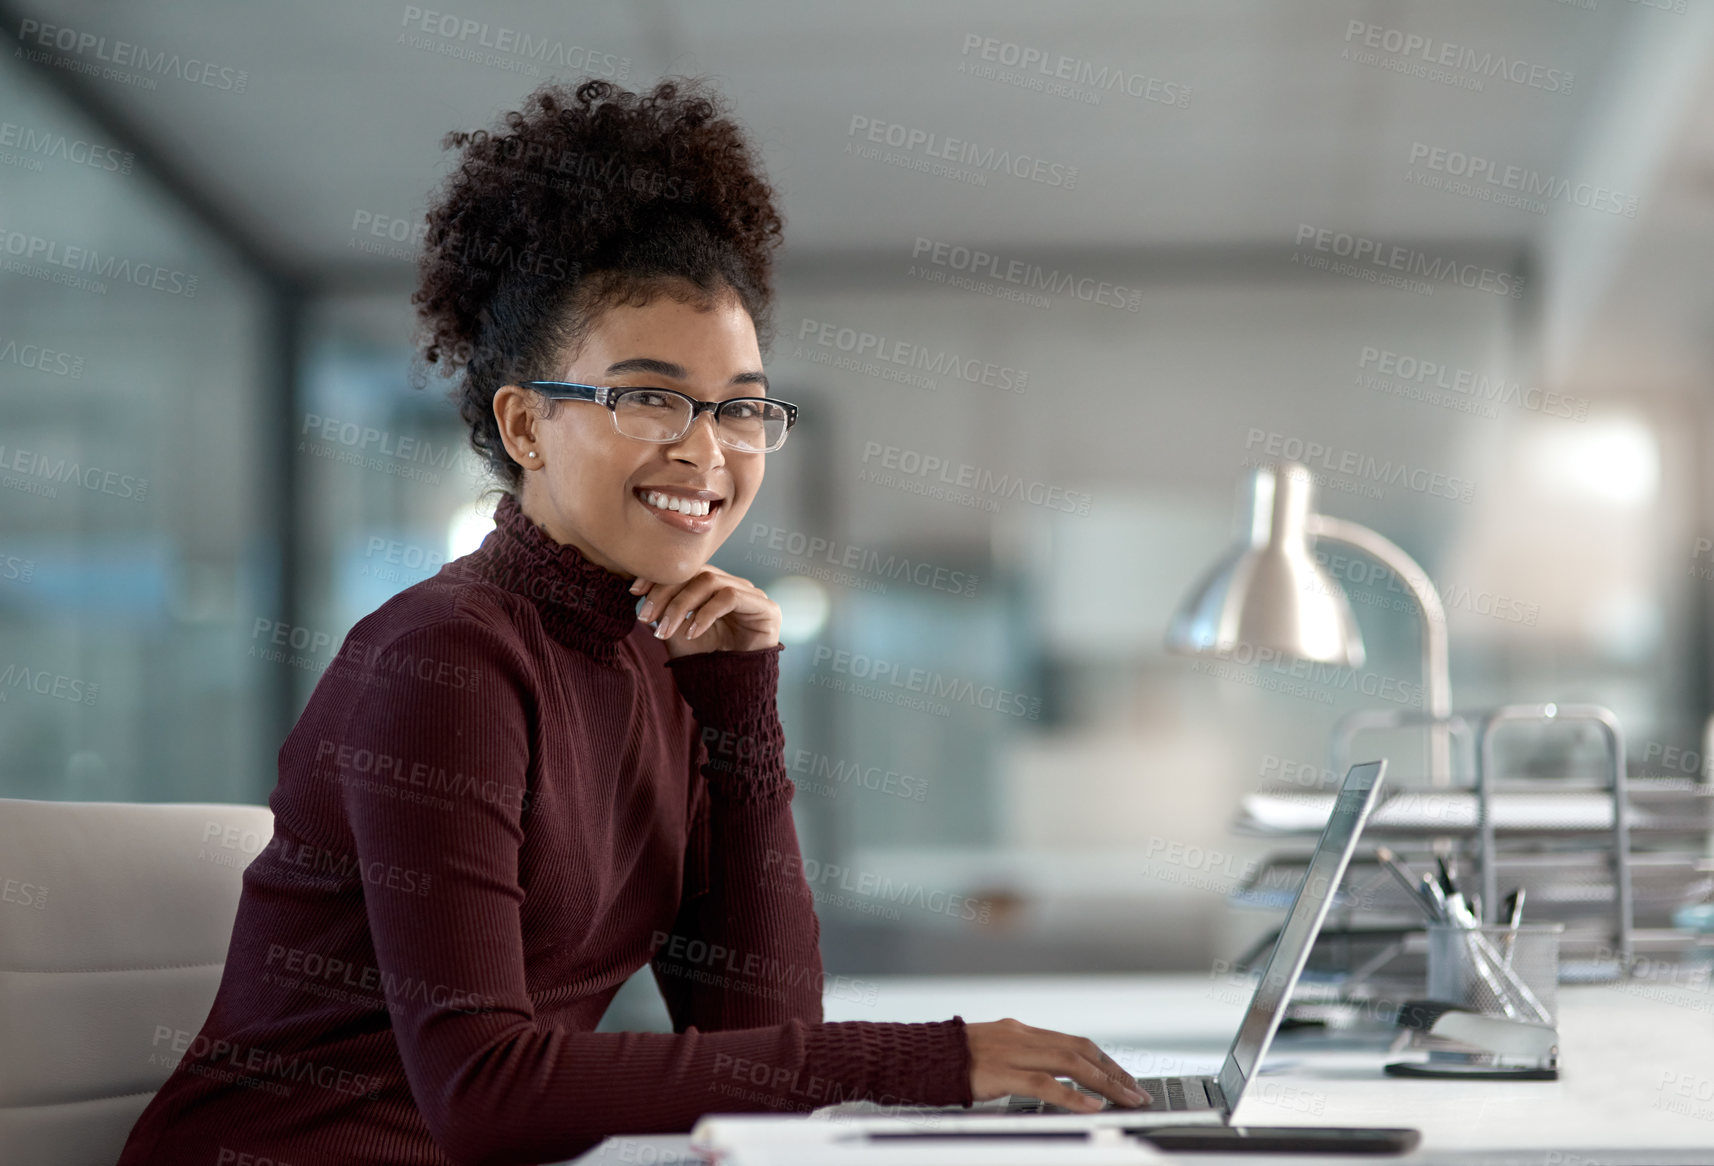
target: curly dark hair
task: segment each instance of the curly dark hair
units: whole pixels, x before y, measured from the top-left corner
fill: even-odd
[[[642,307],[662,294],[702,308],[734,294],[753,320],[764,353],[772,341],[772,254],[783,238],[783,218],[742,130],[700,79],[667,78],[643,95],[602,80],[546,83],[527,96],[523,110],[505,113],[502,129],[448,132],[441,146],[463,149],[462,161],[431,200],[413,303],[422,326],[415,387],[424,387],[427,363],[437,365],[442,376],[465,375],[450,393],[470,431],[470,444],[504,485],[516,491],[522,468],[506,453],[493,412],[494,393],[505,383],[556,378],[564,360],[578,351],[601,312],[620,303]]]

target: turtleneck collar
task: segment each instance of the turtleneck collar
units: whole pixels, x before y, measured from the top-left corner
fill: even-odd
[[[544,629],[556,641],[601,659],[612,660],[617,655],[617,643],[638,625],[636,611],[640,598],[629,591],[634,576],[616,574],[590,561],[576,546],[560,543],[524,515],[516,497],[505,493],[495,511],[495,530],[463,561],[476,576],[530,600],[537,609]]]

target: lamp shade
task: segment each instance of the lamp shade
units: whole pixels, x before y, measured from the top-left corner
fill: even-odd
[[[1244,487],[1241,506],[1248,528],[1242,541],[1204,577],[1175,614],[1167,631],[1166,646],[1173,652],[1240,657],[1261,647],[1304,660],[1361,668],[1366,656],[1360,633],[1343,590],[1319,567],[1310,552],[1308,531],[1314,481],[1306,466],[1287,462],[1280,466],[1254,469]]]

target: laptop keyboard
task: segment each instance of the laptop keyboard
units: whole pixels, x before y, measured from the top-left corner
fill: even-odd
[[[1212,1105],[1204,1084],[1207,1078],[1199,1077],[1170,1077],[1166,1078],[1138,1078],[1138,1083],[1153,1100],[1141,1108],[1147,1110],[1161,1110],[1182,1111],[1211,1109]],[[1006,1111],[1010,1113],[1044,1113],[1061,1114],[1079,1112],[1034,1098],[1014,1096]],[[1129,1108],[1115,1105],[1094,1091],[1077,1082],[1071,1082],[1071,1087],[1081,1093],[1103,1100],[1103,1109]]]

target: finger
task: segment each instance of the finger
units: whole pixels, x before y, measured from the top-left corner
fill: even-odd
[[[694,639],[708,629],[716,621],[739,607],[739,597],[729,590],[712,597],[695,610],[694,619],[685,627],[686,639]]]
[[[715,619],[735,612],[741,614],[764,615],[770,610],[771,602],[762,591],[752,586],[740,585],[728,577],[723,581],[715,581],[707,596],[700,602],[687,602],[683,610],[686,615],[694,613],[698,634],[711,626]]]
[[[1094,1048],[1094,1042],[1075,1036],[1061,1036],[1051,1047],[1035,1052],[1028,1062],[1035,1068],[1047,1068],[1060,1077],[1067,1077],[1121,1106],[1139,1106],[1148,1100],[1144,1093],[1127,1083],[1131,1075],[1120,1069],[1118,1076],[1084,1054],[1085,1045]]]
[[[1120,1084],[1134,1090],[1146,1100],[1153,1100],[1140,1086],[1133,1075],[1127,1071],[1093,1041],[1082,1037],[1086,1045],[1082,1050],[1084,1056],[1089,1059]]]
[[[644,601],[638,611],[639,618],[652,622],[657,621],[664,608],[685,584],[650,583],[643,593]]]
[[[661,609],[657,625],[656,635],[663,639],[670,638],[678,630],[677,626],[688,612],[699,611],[704,604],[728,584],[722,579],[699,576],[683,585]]]
[[[1080,1055],[1074,1054],[1072,1066],[1064,1074],[1086,1087],[1098,1093],[1120,1106],[1133,1107],[1145,1104],[1149,1099],[1143,1091],[1128,1084],[1129,1074],[1115,1075],[1102,1066]]]
[[[1026,1096],[1030,1096],[1075,1112],[1093,1112],[1102,1108],[1100,1099],[1086,1095],[1062,1083],[1049,1073],[1027,1073],[1016,1092]]]
[[[1039,1039],[1042,1047],[1058,1047],[1068,1042],[1071,1049],[1081,1057],[1091,1062],[1123,1084],[1141,1092],[1135,1078],[1114,1060],[1093,1040],[1056,1031],[1024,1025],[1023,1029]]]

